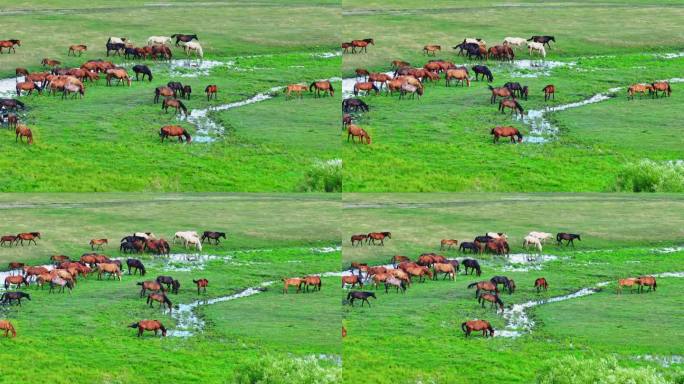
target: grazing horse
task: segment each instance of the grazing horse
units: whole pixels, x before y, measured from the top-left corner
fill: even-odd
[[[25,298],[30,301],[31,301],[30,295],[26,293],[19,291],[14,291],[12,292],[7,292],[3,293],[0,297],[0,304],[4,305],[7,304],[11,305],[13,301],[17,301],[18,305],[21,306],[21,299]]]
[[[354,304],[354,300],[361,300],[361,307],[363,307],[364,302],[368,304],[369,308],[371,305],[368,299],[372,297],[372,298],[377,299],[375,295],[376,294],[372,292],[358,291],[350,291],[347,295],[347,300],[353,308]]]
[[[342,105],[343,112],[347,113],[356,112],[369,112],[369,107],[366,103],[359,99],[354,98],[351,98],[343,100]]]
[[[205,93],[207,96],[207,100],[209,101],[212,97],[215,99],[217,99],[217,95],[218,87],[215,85],[208,85],[205,89]]]
[[[515,112],[516,117],[519,113],[522,117],[524,115],[524,111],[523,107],[519,104],[517,100],[513,99],[502,99],[504,100],[500,100],[498,109],[503,115],[505,112],[506,107],[511,109],[511,114],[512,116]]]
[[[384,247],[384,239],[387,238],[391,239],[391,232],[372,232],[367,235],[367,239],[366,242],[375,245],[375,241],[378,240],[380,241],[380,245]]]
[[[400,60],[393,60],[391,63],[391,67],[395,69],[397,69],[403,67],[410,67],[410,63]]]
[[[167,290],[169,290],[174,294],[178,294],[180,286],[180,282],[176,279],[170,276],[159,276],[156,278],[156,282],[160,284],[165,284],[167,288]]]
[[[318,276],[305,276],[304,279],[303,283],[305,290],[305,292],[309,292],[309,286],[313,286],[313,291],[320,291],[322,286],[321,278]]]
[[[295,93],[299,98],[303,98],[303,91],[304,93],[307,89],[307,85],[298,84],[291,84],[286,87],[285,96],[286,94],[286,99],[290,98],[292,93]]]
[[[477,260],[471,259],[465,259],[460,263],[464,266],[466,275],[468,274],[468,270],[471,269],[471,275],[475,272],[477,276],[481,276],[481,268]]]
[[[142,336],[144,331],[153,331],[156,335],[160,329],[163,337],[167,336],[166,335],[166,328],[162,324],[162,323],[157,320],[142,320],[138,322],[128,326],[131,328],[138,328],[138,337]]]
[[[661,91],[663,95],[668,97],[671,96],[671,88],[669,82],[665,81],[661,81],[659,82],[651,83],[651,87],[653,88],[653,92],[655,93],[655,97],[658,97],[658,91]]]
[[[202,278],[198,280],[192,280],[195,285],[196,283],[197,289],[197,294],[200,295],[200,290],[203,289],[203,292],[206,293],[206,287],[208,286],[209,282],[207,279],[203,278]]]
[[[65,287],[69,289],[69,294],[71,294],[71,292],[74,286],[73,280],[67,280],[57,276],[54,276],[50,281],[50,288],[49,293],[52,293],[55,287],[58,286],[60,287],[58,292],[63,293],[64,293]]]
[[[511,97],[513,96],[510,90],[506,87],[492,87],[491,85],[487,85],[492,94],[490,100],[490,104],[494,104],[497,96],[503,98]]]
[[[362,279],[358,276],[351,274],[353,275],[346,276],[342,276],[342,288],[344,288],[346,284],[347,285],[351,285],[351,288],[358,284],[361,287],[363,287],[363,283]]]
[[[407,288],[406,289],[406,284],[404,281],[392,276],[388,276],[384,281],[385,289],[387,294],[390,287],[395,287],[397,294],[401,288],[401,293],[405,293]],[[376,281],[376,285],[377,287],[377,283]]]
[[[531,57],[533,52],[539,53],[544,59],[546,56],[546,51],[543,44],[541,43],[532,42],[528,42],[528,52]]]
[[[23,138],[25,137],[27,138],[27,142],[26,142],[28,145],[33,144],[33,138],[32,131],[27,126],[22,124],[18,124],[15,130],[15,142],[16,142],[21,139],[22,144],[23,142]]]
[[[491,308],[496,308],[497,313],[500,309],[503,314],[504,310],[504,304],[498,295],[489,293],[482,293],[478,298],[478,303],[481,303],[483,309],[485,306],[485,301],[491,302]]]
[[[498,287],[499,284],[502,284],[509,292],[509,294],[512,294],[515,288],[515,285],[511,283],[513,280],[508,278],[505,276],[495,276],[490,279],[490,282],[494,284]]]
[[[146,274],[146,270],[144,264],[140,261],[141,260],[128,258],[126,262],[128,270],[128,274],[131,275],[131,269],[134,269],[134,275],[139,272],[142,277]]]
[[[625,279],[619,279],[618,281],[618,285],[616,289],[616,294],[621,294],[624,286],[630,287],[630,291],[633,292],[634,285],[638,285],[640,288],[640,283],[638,278],[627,278]]]
[[[148,294],[146,302],[152,309],[153,305],[154,300],[155,301],[159,302],[159,308],[162,309],[166,306],[169,310],[170,313],[172,310],[172,303],[165,293],[161,292],[163,293],[152,293]]]
[[[434,271],[433,278],[436,281],[439,273],[444,273],[443,279],[449,278],[451,280],[455,280],[456,271],[454,265],[450,263],[434,263],[433,266]]]
[[[541,240],[537,237],[528,235],[524,237],[522,247],[527,250],[530,245],[534,246],[537,251],[538,254],[541,254],[543,249],[542,246]]]
[[[489,336],[490,337],[494,337],[494,330],[488,321],[482,320],[471,320],[465,322],[461,324],[461,328],[464,332],[466,337],[470,336],[473,331],[482,331],[485,338]]]
[[[192,52],[197,57],[198,55],[200,59],[203,59],[203,49],[199,42],[194,41],[192,42],[188,42],[184,43],[184,50],[187,56],[189,57]]]
[[[525,45],[527,41],[525,38],[513,37],[505,37],[504,41],[503,39],[503,44],[505,45],[521,47]]]
[[[119,265],[112,263],[98,263],[96,264],[98,271],[98,280],[101,280],[104,273],[107,273],[109,279],[113,274],[117,277],[120,282],[122,274]]]
[[[150,36],[147,40],[147,44],[148,46],[161,45],[166,45],[170,44],[172,40],[171,37],[163,36]]]
[[[556,236],[556,240],[558,245],[562,245],[562,241],[565,240],[566,242],[566,246],[570,245],[570,244],[574,247],[574,239],[581,241],[580,234],[562,233],[558,233]]]
[[[355,244],[358,245],[363,246],[364,239],[365,241],[367,237],[367,235],[365,234],[359,234],[355,235],[352,235],[351,238],[351,242],[353,247]]]
[[[356,48],[359,48],[359,52],[367,52],[367,46],[370,44],[374,45],[374,40],[371,38],[365,38],[367,39],[359,40],[353,40],[351,41],[352,53],[356,53]]]
[[[511,93],[513,97],[520,96],[522,96],[522,90],[523,88],[521,84],[517,82],[508,82],[504,84],[504,87],[508,88]]]
[[[651,276],[640,276],[638,279],[639,288],[639,292],[643,294],[643,289],[644,285],[649,287],[649,291],[654,290],[652,291],[656,291],[657,285],[655,277]]]
[[[164,292],[164,289],[162,285],[156,281],[152,280],[146,280],[148,281],[138,282],[135,284],[142,287],[141,289],[140,296],[142,298],[148,290],[154,292]]]
[[[117,85],[118,84],[123,84],[124,80],[130,88],[131,84],[131,80],[128,74],[125,69],[121,68],[114,68],[106,70],[106,82],[107,86],[111,86],[111,79],[115,77],[118,81]]]
[[[211,244],[211,240],[215,240],[215,245],[218,245],[220,241],[219,239],[221,238],[226,239],[226,233],[223,232],[205,231],[202,236],[201,238],[202,244],[206,239],[210,245]]]
[[[281,281],[284,283],[283,294],[287,294],[288,292],[288,288],[291,286],[296,286],[297,288],[296,293],[299,293],[301,289],[301,285],[304,283],[304,279],[300,278],[283,278]]]
[[[103,245],[108,245],[108,239],[92,239],[91,241],[90,239],[89,245],[90,245],[92,250],[95,250],[96,246],[98,248],[96,249],[101,249]]]
[[[555,86],[551,84],[547,85],[541,90],[544,92],[544,100],[547,101],[551,99],[552,97],[555,101]]]
[[[170,137],[178,137],[178,141],[182,143],[184,137],[187,144],[191,143],[192,139],[190,135],[186,129],[180,126],[174,125],[170,125],[168,126],[164,126],[160,128],[159,136],[163,144],[164,139]]]
[[[358,96],[360,91],[365,91],[367,96],[371,91],[375,91],[375,95],[379,95],[378,94],[381,90],[372,82],[358,82],[356,83],[355,83],[353,88],[353,92],[355,96]]]
[[[628,100],[630,99],[634,99],[635,94],[640,94],[640,98],[648,91],[649,94],[652,94],[654,90],[653,86],[649,84],[634,84],[629,87],[628,88],[627,93],[628,91]]]
[[[328,93],[331,97],[334,96],[334,89],[330,81],[326,80],[321,81],[315,81],[310,84],[309,89],[312,93],[314,88],[316,91],[315,97],[321,97],[320,92],[322,91],[324,96]]]
[[[494,292],[498,294],[498,291],[497,284],[495,284],[490,281],[478,281],[480,282],[475,282],[468,285],[467,288],[469,289],[475,287],[476,287],[475,299],[479,297],[481,291],[489,291]]]
[[[356,68],[358,69],[355,69],[356,78],[362,78],[365,82],[366,80],[370,74],[368,70],[360,68]]]
[[[342,119],[342,130],[343,130],[353,123],[353,116],[350,114],[344,113]]]
[[[543,278],[537,278],[534,283],[534,287],[536,288],[538,294],[542,289],[545,291],[547,291],[548,287],[548,283],[546,279],[542,277]]]
[[[483,81],[486,76],[488,82],[492,82],[494,78],[490,70],[487,66],[481,65],[476,65],[471,67],[471,69],[475,72],[476,76],[476,80],[474,81],[479,81],[478,77],[482,74],[482,76]]]
[[[21,41],[16,39],[11,39],[9,40],[1,40],[0,43],[0,54],[2,54],[2,49],[6,47],[8,51],[8,55],[12,50],[15,54],[16,52],[15,46],[21,46]]]
[[[4,281],[4,286],[5,290],[9,289],[11,285],[16,285],[17,288],[20,288],[22,284],[23,284],[28,287],[29,283],[25,278],[25,277],[21,275],[17,275],[15,276],[7,276]]]
[[[43,89],[44,85],[39,86],[34,82],[30,80],[24,82],[20,82],[15,85],[15,89],[17,94],[17,96],[21,96],[21,92],[23,91],[27,92],[27,95],[31,95],[35,89],[37,91],[39,95],[42,94]]]
[[[366,141],[366,144],[371,144],[371,138],[370,136],[365,130],[358,126],[353,124],[350,124],[347,129],[348,133],[348,142],[351,137],[352,142],[355,143],[354,139],[355,137],[359,137],[360,141],[359,141],[362,145],[364,142],[364,137]]]
[[[40,239],[42,235],[38,232],[31,232],[27,233],[21,233],[16,235],[15,245],[19,244],[20,243],[22,247],[25,240],[27,240],[29,247],[32,241],[37,247],[37,244],[35,240],[36,238]]]
[[[159,255],[170,255],[170,247],[167,241],[163,239],[158,240],[149,240],[145,241],[144,249],[152,252]]]
[[[459,246],[459,251],[465,254],[467,249],[473,253],[478,253],[480,252],[480,248],[473,242],[462,242]]]
[[[405,272],[411,277],[415,276],[419,278],[419,282],[425,282],[425,277],[427,274],[428,278],[432,279],[434,275],[432,271],[426,266],[417,266],[415,267],[408,267]]]
[[[70,46],[68,51],[68,55],[71,55],[76,56],[76,54],[74,53],[78,52],[80,57],[83,51],[87,51],[87,46],[85,45],[79,44],[81,45],[72,45]]]
[[[554,36],[544,36],[536,35],[526,40],[529,42],[529,41],[533,41],[536,43],[540,43],[549,47],[550,50],[550,41],[556,42]]]
[[[470,86],[470,81],[468,75],[467,69],[463,68],[450,69],[446,71],[445,82],[445,86],[450,86],[451,79],[457,79],[457,85],[459,81],[463,87],[465,82],[469,88]]]
[[[422,94],[423,96],[424,91],[422,87],[419,87],[405,82],[401,84],[399,100],[403,99],[407,94],[411,94],[410,98],[413,99],[417,93],[419,99]]]
[[[195,34],[173,34],[169,37],[177,39],[176,40],[175,46],[177,47],[179,46],[181,42],[186,43],[187,43],[193,40],[199,40],[197,35]]]
[[[159,100],[160,96],[167,97],[176,96],[176,92],[172,89],[170,87],[164,86],[160,86],[155,89],[155,94],[154,101],[155,105]]]
[[[42,59],[41,64],[43,67],[55,67],[60,65],[61,63],[60,61],[52,59],[47,58],[43,58],[45,59]]]
[[[431,56],[435,56],[437,51],[441,51],[441,46],[439,45],[425,45],[422,50],[424,54],[428,56],[431,54],[433,55]]]
[[[517,137],[517,142],[519,143],[523,141],[523,136],[518,129],[511,126],[498,126],[490,130],[490,134],[494,136],[493,141],[496,144],[499,140],[500,137],[510,137],[511,143],[516,143],[515,137]]]
[[[0,331],[4,330],[5,332],[4,336],[9,338],[9,333],[11,332],[12,333],[12,337],[16,337],[16,331],[14,327],[10,321],[6,320],[0,320]]]
[[[142,80],[144,81],[145,76],[148,76],[148,81],[151,82],[153,78],[152,72],[151,71],[148,66],[144,65],[136,65],[132,67],[132,69],[136,76],[136,81],[139,81],[139,74],[142,74]]]
[[[458,240],[452,239],[442,239],[440,243],[440,250],[444,250],[446,245],[446,248],[449,249],[453,247],[458,245]]]
[[[187,108],[180,100],[171,98],[165,98],[162,103],[162,109],[166,112],[164,113],[168,113],[168,108],[171,107],[175,109],[175,114],[184,114],[188,117],[188,112]]]

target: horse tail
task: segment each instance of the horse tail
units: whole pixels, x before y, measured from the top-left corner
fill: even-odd
[[[475,282],[470,284],[466,287],[469,289],[475,287],[478,283],[479,282]]]
[[[490,132],[491,135],[494,135],[495,133],[495,128],[492,128]]]
[[[461,329],[465,332],[467,332],[466,326],[466,322],[463,322],[461,325]]]
[[[137,282],[136,285],[142,286],[143,284],[143,282]]]
[[[309,87],[309,91],[311,92],[316,83],[315,81],[311,83]]]
[[[192,139],[190,135],[186,129],[183,129],[183,135],[185,138],[187,143],[189,143],[193,140]]]
[[[491,91],[495,90],[494,89],[492,86],[488,84],[488,89]]]
[[[22,101],[16,100],[16,103],[20,106],[21,106],[22,109],[26,108],[25,107],[24,103],[20,102]]]
[[[516,108],[518,108],[521,113],[525,112],[524,111],[523,107],[520,104],[517,100],[512,100],[515,102]]]
[[[187,108],[179,99],[178,104],[179,102],[179,106],[183,111],[187,116]],[[186,133],[184,130],[184,134]]]
[[[352,295],[352,292],[349,292],[347,296],[347,300],[350,300]]]

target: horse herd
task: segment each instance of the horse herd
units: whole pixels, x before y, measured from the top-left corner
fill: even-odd
[[[0,305],[10,305],[15,302],[20,307],[22,299],[31,301],[31,294],[20,291],[6,291],[12,288],[27,288],[32,285],[38,286],[42,289],[49,284],[49,293],[71,293],[77,283],[78,277],[86,279],[89,275],[97,273],[97,279],[102,280],[105,275],[108,280],[113,277],[121,281],[124,267],[121,259],[112,259],[103,254],[93,252],[84,254],[76,261],[65,255],[54,255],[50,257],[51,265],[30,266],[20,262],[9,262],[9,273],[4,280],[4,292],[0,298]],[[178,294],[181,284],[178,279],[171,276],[160,275],[154,280],[148,280],[135,283],[141,287],[140,298],[146,297],[146,305],[152,307],[155,302],[159,302],[159,307],[172,311],[173,305],[167,294]],[[169,243],[149,232],[137,232],[132,235],[121,238],[120,250],[123,254],[132,251],[138,253],[148,251],[158,254],[169,254]],[[191,246],[201,251],[201,247],[204,242],[215,245],[220,244],[220,238],[226,239],[225,232],[205,231],[200,238],[196,231],[183,231],[175,233],[173,242],[181,241],[185,247]],[[125,266],[129,275],[145,276],[147,272],[145,266],[141,260],[127,257]],[[14,245],[26,240],[29,244],[40,238],[40,232],[31,232],[15,236]],[[197,289],[197,294],[206,293],[209,282],[205,277],[191,280]],[[108,239],[92,239],[89,244],[93,250],[105,247],[108,243]],[[8,320],[0,320],[0,329],[16,335],[13,325]],[[142,320],[143,326],[136,326],[142,334],[142,330],[153,330],[145,325],[147,320]],[[165,334],[164,326],[156,328]]]
[[[170,60],[173,56],[170,46],[174,37],[176,39],[175,46],[182,47],[187,57],[193,55],[196,57],[203,58],[203,49],[196,34],[174,34],[170,36],[152,36],[148,38],[145,46],[137,47],[128,39],[124,37],[109,37],[105,45],[107,57],[113,51],[112,55],[124,56],[127,59],[146,59],[150,58],[156,60],[159,58],[166,60]]]

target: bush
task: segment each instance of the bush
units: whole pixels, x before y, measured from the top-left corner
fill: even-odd
[[[324,162],[320,162],[313,165],[306,173],[303,181],[299,189],[305,192],[341,192],[342,188],[342,159],[334,159]]]
[[[618,174],[616,185],[617,191],[646,192],[684,192],[684,161],[658,163],[649,159],[645,159],[639,162],[627,164]]]
[[[553,359],[544,373],[538,377],[537,382],[540,384],[664,384],[673,382],[667,380],[652,367],[636,368],[628,368],[619,366],[616,358],[612,357],[598,360],[594,359],[579,359],[569,356],[558,359]]]
[[[313,356],[292,359],[279,357],[268,356],[266,357],[242,366],[237,369],[232,382],[240,384],[336,384],[341,382],[341,368],[336,366],[330,367],[325,367],[321,366],[318,359]]]

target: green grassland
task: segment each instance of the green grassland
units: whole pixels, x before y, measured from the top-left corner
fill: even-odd
[[[124,275],[121,282],[110,280],[98,281],[95,276],[79,281],[72,294],[50,294],[35,287],[21,288],[33,296],[20,307],[1,308],[1,317],[12,321],[19,332],[16,338],[0,340],[2,360],[6,362],[0,382],[31,382],[37,377],[56,383],[156,383],[161,376],[171,382],[232,382],[233,374],[266,356],[282,359],[297,359],[312,355],[340,356],[338,291],[331,289],[333,279],[323,278],[323,290],[319,293],[282,295],[279,282],[267,287],[265,292],[254,296],[199,307],[195,312],[205,324],[204,329],[187,338],[178,337],[154,338],[150,334],[138,340],[135,330],[125,326],[143,318],[158,319],[173,331],[177,326],[176,319],[156,308],[146,307],[135,283],[143,278]],[[169,296],[174,305],[190,303],[198,298],[192,279],[207,278],[210,283],[206,298],[224,296],[284,277],[331,271],[339,268],[340,252],[316,249],[339,245],[339,199],[320,195],[239,195],[213,194],[153,195],[149,194],[45,195],[2,195],[2,233],[21,231],[29,227],[42,231],[43,237],[36,246],[0,249],[2,265],[11,260],[37,264],[47,263],[50,254],[61,253],[76,257],[89,250],[86,242],[92,237],[108,237],[112,244],[102,252],[112,257],[122,257],[117,248],[118,238],[135,230],[148,230],[170,239],[177,230],[225,230],[229,237],[219,245],[206,246],[201,254],[219,256],[201,265],[173,262],[147,255],[141,258],[148,268],[147,280],[162,274],[177,277],[181,283],[181,293]],[[320,359],[322,367],[335,365],[334,360]],[[172,253],[183,253],[182,245],[172,246]]]
[[[372,110],[357,120],[374,138],[371,146],[344,145],[342,151],[347,166],[344,171],[344,191],[390,191],[615,191],[617,177],[625,164],[647,159],[659,162],[682,159],[684,153],[675,111],[682,108],[682,99],[677,96],[678,84],[673,83],[673,98],[626,100],[626,87],[634,83],[681,77],[684,58],[664,58],[658,54],[681,52],[682,30],[672,24],[684,11],[679,3],[662,4],[635,2],[620,5],[589,2],[541,4],[487,2],[439,3],[431,10],[400,2],[384,8],[372,3],[345,2],[343,12],[346,22],[342,39],[374,37],[376,44],[368,47],[368,53],[343,55],[343,77],[353,77],[354,68],[366,68],[372,71],[389,71],[390,60],[401,59],[421,67],[428,59],[420,52],[424,44],[441,44],[444,50],[435,57],[470,66],[476,63],[459,56],[450,48],[467,36],[483,38],[489,45],[498,44],[507,36],[555,35],[557,41],[548,52],[547,61],[560,61],[566,65],[547,70],[517,68],[510,64],[487,62],[494,75],[493,86],[501,86],[508,81],[517,81],[530,87],[530,100],[520,100],[526,111],[580,101],[620,86],[608,101],[547,114],[546,118],[559,132],[545,144],[493,145],[490,128],[500,125],[514,125],[526,136],[531,128],[528,124],[497,112],[496,106],[489,104],[490,93],[484,82],[473,82],[470,88],[445,88],[443,79],[439,84],[428,84],[421,100],[398,101],[396,97],[365,97]],[[541,90],[547,83],[557,86],[556,99],[545,104]],[[516,51],[516,59],[530,59],[525,49]],[[638,21],[625,28],[621,24],[639,14]]]
[[[684,285],[681,278],[659,277],[657,293],[615,295],[615,282],[619,277],[684,270],[684,254],[681,250],[670,253],[659,252],[654,249],[682,245],[682,214],[684,207],[681,196],[656,195],[631,197],[619,195],[573,194],[536,194],[514,195],[490,194],[406,194],[400,195],[350,194],[344,196],[343,265],[348,266],[351,261],[367,262],[372,265],[386,264],[392,255],[399,254],[415,258],[423,252],[436,252],[451,257],[464,257],[455,251],[439,251],[439,240],[446,237],[467,241],[487,231],[504,231],[510,236],[511,253],[521,253],[522,236],[533,230],[581,233],[582,239],[574,249],[557,247],[553,241],[544,246],[544,253],[557,256],[556,260],[543,262],[538,270],[525,271],[522,265],[511,265],[502,258],[489,255],[477,256],[483,267],[482,277],[459,274],[454,282],[440,280],[413,284],[405,295],[380,291],[371,308],[343,307],[343,321],[349,333],[344,340],[343,371],[345,382],[374,383],[412,383],[416,382],[453,383],[505,382],[531,383],[562,357],[573,356],[582,359],[597,359],[615,356],[623,367],[653,367],[661,376],[660,382],[672,382],[683,374],[681,364],[666,367],[637,358],[647,354],[663,357],[681,354],[682,331],[675,320],[682,315],[678,292]],[[593,295],[534,307],[527,312],[534,325],[531,332],[517,338],[465,339],[459,325],[464,321],[477,318],[489,320],[495,329],[503,330],[505,320],[488,308],[482,309],[474,299],[474,292],[465,288],[469,283],[489,278],[494,275],[505,275],[515,280],[518,288],[514,294],[502,293],[501,297],[507,307],[513,304],[565,295],[606,281],[612,282]],[[350,247],[349,234],[391,230],[392,238],[383,246]],[[550,285],[548,292],[536,293],[532,286],[537,277],[545,277]]]
[[[173,142],[160,145],[158,134],[161,125],[182,124],[195,138],[198,126],[161,111],[160,104],[153,104],[154,88],[173,80],[193,87],[192,99],[184,102],[191,111],[244,100],[278,86],[339,76],[340,56],[325,58],[319,55],[337,49],[337,33],[334,27],[339,20],[339,7],[318,3],[281,7],[282,3],[262,3],[252,5],[224,3],[205,6],[134,7],[124,4],[105,10],[75,8],[68,12],[22,13],[2,16],[3,23],[15,31],[23,46],[14,54],[0,56],[0,73],[5,77],[14,76],[14,67],[27,67],[31,71],[40,71],[39,62],[44,57],[59,59],[65,67],[77,66],[89,59],[104,58],[104,44],[109,36],[126,36],[137,45],[144,45],[148,36],[177,34],[178,24],[169,25],[169,20],[187,20],[182,26],[182,31],[197,33],[205,50],[205,59],[225,63],[197,76],[196,70],[183,68],[174,70],[168,65],[148,62],[155,76],[152,82],[133,82],[132,87],[106,87],[104,79],[93,85],[86,83],[86,96],[81,100],[63,100],[59,97],[21,96],[28,109],[21,117],[34,132],[35,146],[15,145],[13,132],[1,132],[0,149],[4,154],[1,167],[8,170],[0,181],[1,191],[192,191],[287,192],[303,190],[304,174],[318,163],[339,158],[339,142],[334,138],[340,98],[315,99],[308,93],[303,100],[287,101],[279,91],[273,99],[228,110],[208,112],[225,129],[209,132],[214,142],[181,146]],[[90,49],[81,57],[67,57],[67,46],[75,43],[86,43]],[[209,84],[219,85],[218,99],[207,102],[202,90]],[[175,59],[185,59],[182,49],[173,47]],[[126,64],[122,58],[109,58],[118,64]]]

